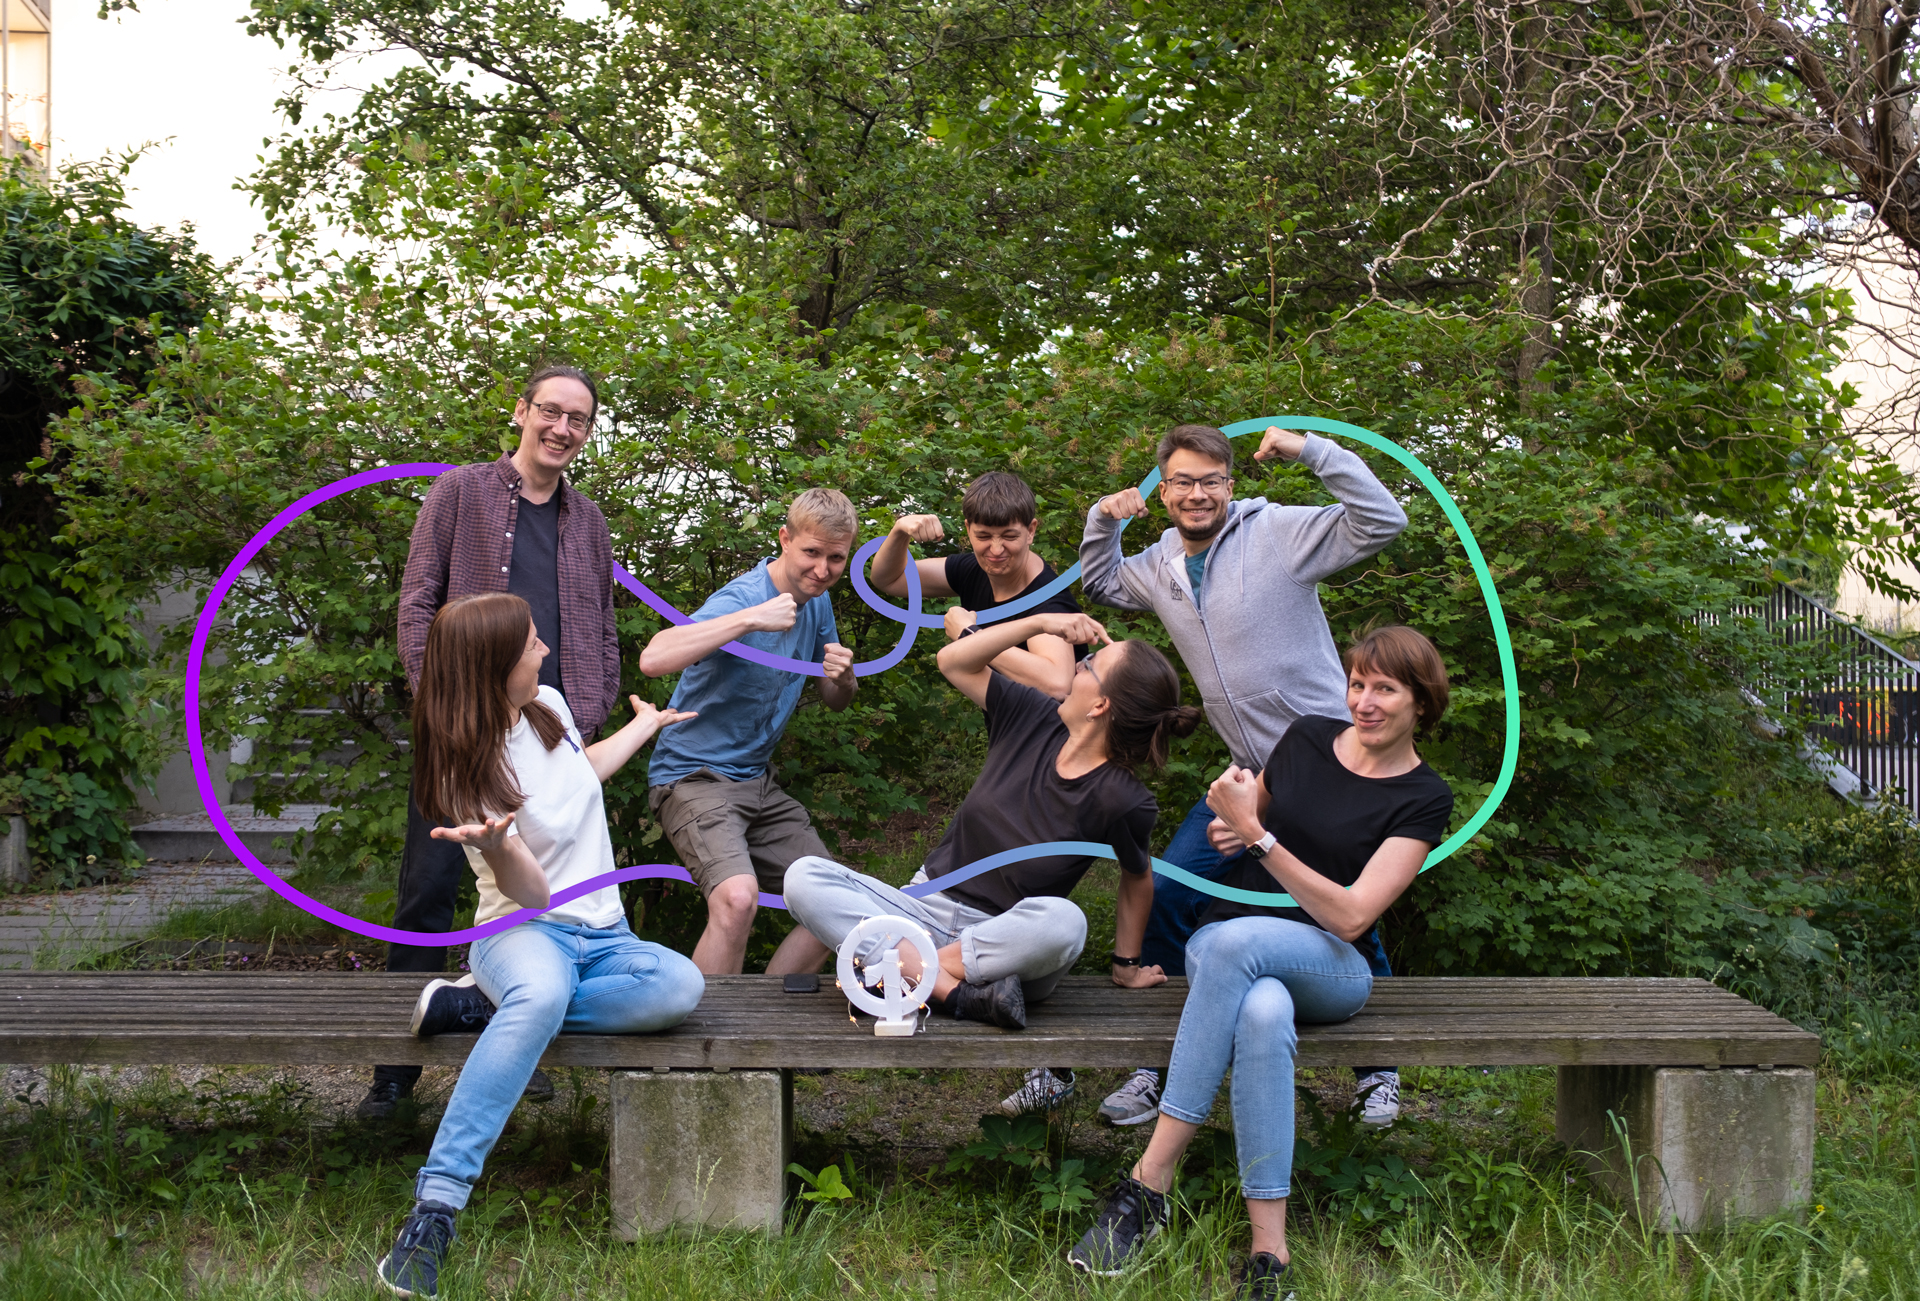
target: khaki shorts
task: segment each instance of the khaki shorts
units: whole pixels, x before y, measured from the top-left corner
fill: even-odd
[[[704,897],[730,876],[754,875],[762,892],[782,894],[787,866],[803,856],[828,854],[804,807],[784,792],[767,772],[746,781],[733,781],[705,767],[674,783],[650,788],[648,803]]]

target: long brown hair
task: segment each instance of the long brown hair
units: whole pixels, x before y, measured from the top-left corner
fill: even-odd
[[[1125,653],[1107,673],[1101,687],[1109,703],[1106,747],[1109,759],[1132,773],[1143,767],[1162,768],[1169,758],[1172,738],[1190,735],[1204,718],[1202,709],[1181,704],[1179,675],[1165,655],[1150,643],[1135,639],[1116,643]]]
[[[413,710],[414,798],[422,814],[435,823],[466,823],[519,810],[525,799],[505,758],[506,741],[514,710],[506,691],[508,675],[525,652],[532,613],[524,599],[504,592],[458,598],[439,609],[430,626]],[[548,751],[554,749],[564,736],[564,724],[550,708],[536,701],[522,706],[521,711]]]

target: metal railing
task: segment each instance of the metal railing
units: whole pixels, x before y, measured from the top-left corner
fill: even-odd
[[[1790,587],[1778,584],[1764,601],[1738,608],[1735,612],[1760,619],[1773,634],[1792,645],[1820,642],[1837,652],[1837,664],[1826,681],[1786,693],[1793,706],[1815,721],[1807,730],[1861,784],[1863,796],[1872,797],[1896,787],[1909,813],[1920,819],[1920,662],[1909,660],[1849,620]]]

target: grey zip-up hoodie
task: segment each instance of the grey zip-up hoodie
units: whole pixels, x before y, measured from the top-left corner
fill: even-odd
[[[1293,720],[1310,714],[1346,718],[1345,673],[1318,596],[1317,583],[1384,548],[1405,529],[1408,517],[1358,456],[1325,438],[1308,433],[1300,461],[1316,473],[1340,503],[1321,507],[1285,506],[1254,498],[1231,502],[1229,519],[1206,552],[1201,605],[1195,603],[1180,533],[1169,528],[1155,545],[1130,558],[1122,558],[1120,521],[1102,515],[1098,503],[1090,510],[1080,553],[1083,591],[1096,603],[1159,614],[1199,689],[1207,717],[1238,765],[1258,771]]]

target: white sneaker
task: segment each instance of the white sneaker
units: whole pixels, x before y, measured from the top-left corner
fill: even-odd
[[[1367,1074],[1356,1082],[1356,1105],[1361,1108],[1361,1124],[1372,1127],[1384,1127],[1393,1124],[1399,1115],[1399,1077],[1396,1069]]]
[[[1070,1073],[1064,1078],[1048,1068],[1034,1068],[1027,1071],[1023,1085],[1000,1103],[996,1109],[1002,1115],[1013,1117],[1034,1112],[1051,1111],[1059,1106],[1075,1093],[1076,1081]]]
[[[1160,1073],[1154,1068],[1141,1068],[1134,1071],[1121,1086],[1106,1097],[1098,1111],[1101,1116],[1115,1126],[1132,1126],[1151,1120],[1159,1114],[1160,1088]]]

